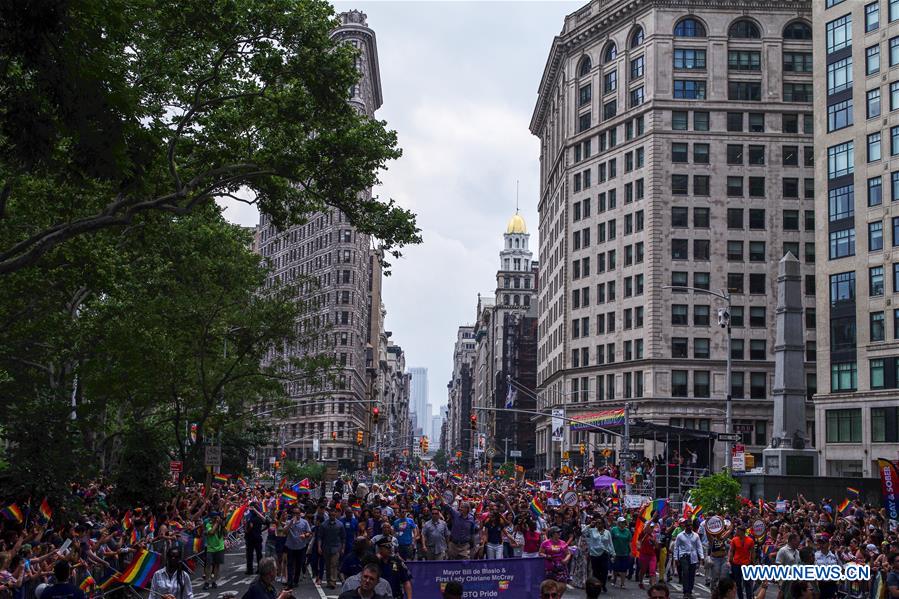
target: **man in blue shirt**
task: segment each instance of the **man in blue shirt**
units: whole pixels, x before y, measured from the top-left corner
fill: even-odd
[[[299,508],[295,506],[292,510],[292,517],[287,526],[287,537],[285,544],[288,554],[288,569],[287,588],[293,589],[304,578],[306,566],[306,553],[312,534],[312,530],[307,520],[301,517]]]
[[[406,517],[396,519],[393,524],[399,545],[399,553],[402,558],[406,560],[412,559],[414,543],[418,541],[418,528],[412,516],[411,512],[407,511]]]
[[[348,554],[352,553],[353,546],[358,528],[358,520],[355,516],[351,507],[347,505],[344,510],[344,516],[339,519],[339,522],[344,526],[345,532],[345,542],[346,546],[344,554]]]

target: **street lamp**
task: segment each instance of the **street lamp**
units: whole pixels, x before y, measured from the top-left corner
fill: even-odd
[[[729,436],[733,431],[733,425],[731,383],[732,373],[731,342],[731,297],[729,291],[725,290],[717,292],[706,289],[684,286],[678,286],[666,285],[661,288],[682,291],[691,291],[713,296],[722,299],[726,302],[726,308],[718,309],[718,325],[726,330],[727,335],[726,378],[725,431]],[[725,441],[726,450],[725,455],[727,469],[732,471],[732,443],[729,439]]]

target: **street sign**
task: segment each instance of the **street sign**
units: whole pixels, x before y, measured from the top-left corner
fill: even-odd
[[[269,465],[274,465],[276,462],[276,457],[272,456],[273,457],[269,457],[269,462],[268,460]]]
[[[750,433],[754,432],[754,424],[740,424],[738,423],[733,425],[734,431],[740,433]]]
[[[178,472],[182,472],[183,468],[183,463],[180,461],[170,461],[170,472],[176,473]]]
[[[221,446],[215,446],[209,445],[205,447],[205,457],[204,464],[207,466],[221,467]]]
[[[746,468],[745,461],[745,454],[742,450],[740,451],[734,451],[732,457],[732,470],[735,472],[745,472]]]
[[[496,451],[495,448],[491,447],[487,449],[486,454],[488,458],[492,460],[496,455]]]
[[[742,439],[742,435],[738,433],[718,433],[716,438],[720,441],[725,442],[738,442]]]
[[[618,457],[623,460],[631,460],[636,458],[636,454],[631,452],[619,452]]]
[[[522,452],[519,450],[511,450],[509,453],[510,457],[514,458],[518,458],[522,457]]]

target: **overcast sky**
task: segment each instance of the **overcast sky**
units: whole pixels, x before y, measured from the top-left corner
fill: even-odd
[[[392,276],[385,280],[383,297],[387,311],[386,327],[405,352],[407,367],[424,366],[429,372],[429,400],[438,414],[438,407],[446,404],[446,385],[452,374],[453,346],[458,325],[474,323],[478,292],[493,297],[503,231],[515,209],[516,179],[519,183],[520,208],[532,236],[529,244],[537,260],[538,140],[527,130],[552,38],[560,32],[564,17],[586,3],[560,0],[552,2],[440,2],[334,1],[337,12],[358,8],[367,14],[369,26],[376,32],[384,103],[375,115],[396,130],[404,156],[390,165],[374,192],[416,212],[424,240],[422,245],[407,249],[403,258],[394,262]],[[230,206],[225,212],[230,220],[246,225],[257,225],[258,214],[244,206]]]

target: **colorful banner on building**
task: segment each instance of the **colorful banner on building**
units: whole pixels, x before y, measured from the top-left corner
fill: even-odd
[[[573,431],[596,431],[596,427],[606,427],[624,425],[624,409],[617,409],[615,410],[608,410],[578,415],[572,417],[572,421],[569,428]]]
[[[563,440],[564,435],[565,409],[552,409],[551,429],[552,441],[559,442]]]
[[[892,461],[882,458],[878,458],[878,468],[880,475],[883,501],[883,505],[889,519],[895,521],[899,521],[899,469]]]
[[[543,558],[514,558],[497,560],[443,561],[408,561],[407,565],[414,580],[416,599],[442,599],[443,590],[449,581],[454,580],[462,584],[464,597],[495,598],[540,597],[540,585],[545,577]]]

